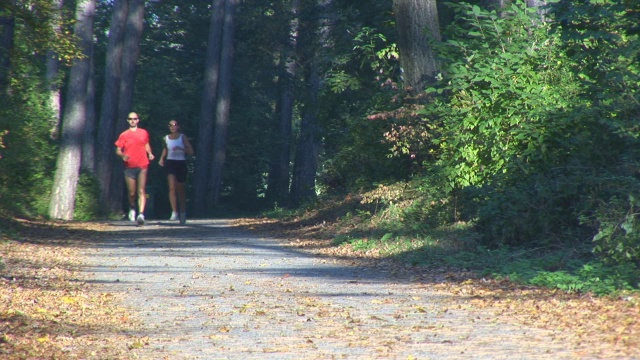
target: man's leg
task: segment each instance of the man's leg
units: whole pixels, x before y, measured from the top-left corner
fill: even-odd
[[[148,169],[141,169],[137,181],[138,204],[139,214],[144,214],[146,203],[146,191],[147,173]]]
[[[136,179],[129,177],[125,175],[125,182],[127,187],[127,191],[129,206],[128,219],[131,221],[135,221],[136,213],[136,204],[135,200],[136,192]]]

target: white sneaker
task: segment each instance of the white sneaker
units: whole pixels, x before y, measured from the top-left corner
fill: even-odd
[[[171,221],[175,221],[179,220],[179,214],[176,212],[172,212],[171,216],[169,220]]]
[[[186,222],[186,212],[181,212],[179,218],[180,216],[180,224],[183,224],[183,226]]]
[[[128,215],[129,222],[130,221],[132,222],[136,221],[136,211],[134,209],[130,209]]]
[[[137,217],[136,221],[137,221],[138,226],[144,225],[145,221],[144,215],[143,214],[139,214]]]

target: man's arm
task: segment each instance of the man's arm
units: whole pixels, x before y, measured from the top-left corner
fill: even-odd
[[[154,160],[155,156],[153,155],[151,147],[149,143],[145,144],[145,150],[147,153],[149,160]]]
[[[127,161],[129,158],[129,156],[125,155],[120,147],[116,147],[116,155],[121,158],[122,158],[123,161]]]

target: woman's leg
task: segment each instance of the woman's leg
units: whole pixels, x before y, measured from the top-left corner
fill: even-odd
[[[180,210],[180,212],[186,212],[186,201],[185,188],[184,183],[181,183],[176,181],[175,190],[175,194],[177,198]]]
[[[170,205],[172,210],[172,212],[176,213],[178,212],[176,195],[176,190],[177,186],[176,177],[174,174],[170,174],[167,176],[168,184],[168,188]]]

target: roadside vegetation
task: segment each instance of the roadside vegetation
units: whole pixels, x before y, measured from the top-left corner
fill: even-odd
[[[407,199],[404,195],[414,193],[408,184],[403,183],[390,187],[382,186],[374,191],[361,194],[329,199],[295,210],[277,209],[263,213],[266,218],[276,221],[278,229],[284,223],[288,229],[305,228],[307,236],[328,240],[326,245],[363,256],[395,262],[411,269],[449,269],[467,274],[472,273],[474,277],[506,281],[516,284],[559,290],[567,293],[622,298],[633,304],[640,305],[640,272],[634,263],[610,263],[594,254],[592,244],[579,243],[553,246],[531,246],[487,245],[482,239],[473,222],[459,222],[436,226],[427,225],[421,217],[415,218],[415,203],[421,199]]]
[[[479,276],[574,293],[635,298],[640,287],[640,226],[637,222],[640,193],[637,91],[640,87],[637,26],[631,23],[640,13],[625,1],[604,4],[559,2],[548,8],[544,21],[522,3],[516,1],[499,14],[468,3],[448,4],[458,19],[447,26],[447,40],[433,45],[443,62],[443,73],[423,95],[392,99],[404,105],[388,108],[394,101],[381,102],[377,112],[368,118],[374,123],[393,119],[382,143],[396,161],[391,168],[373,160],[377,152],[363,150],[365,143],[374,148],[377,139],[366,133],[367,127],[357,121],[350,130],[351,137],[362,141],[341,147],[325,164],[320,183],[330,187],[320,192],[319,201],[291,213],[303,220],[309,211],[320,213],[340,209],[334,218],[321,220],[335,224],[332,245],[394,259],[416,266],[450,267],[473,271]],[[287,210],[278,209],[267,214],[278,217],[287,215]],[[338,194],[350,199],[347,203],[333,201]]]

